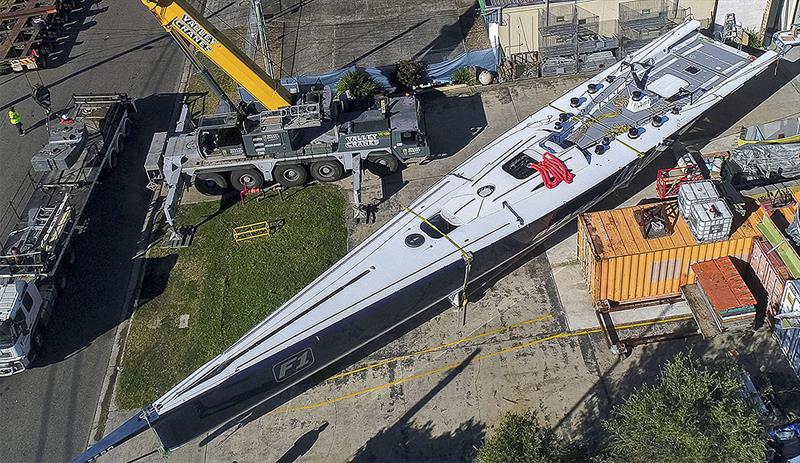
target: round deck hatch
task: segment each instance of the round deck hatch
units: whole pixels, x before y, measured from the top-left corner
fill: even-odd
[[[417,233],[412,233],[405,238],[405,244],[409,247],[416,248],[424,244],[425,240],[424,235]]]
[[[486,185],[481,187],[477,190],[477,194],[481,197],[487,197],[491,195],[495,190],[495,186],[493,185]]]

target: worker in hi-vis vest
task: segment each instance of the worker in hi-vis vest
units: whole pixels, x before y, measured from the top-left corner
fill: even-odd
[[[21,119],[21,115],[17,112],[13,106],[9,109],[8,115],[10,123],[16,127],[20,136],[24,136],[25,133]]]

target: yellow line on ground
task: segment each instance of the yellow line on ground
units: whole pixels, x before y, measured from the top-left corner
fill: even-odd
[[[281,414],[318,408],[381,390],[410,381],[450,371],[460,366],[462,362],[458,361],[436,369],[428,370],[395,380],[313,404],[298,406],[290,406],[272,411],[269,415]],[[564,339],[603,332],[602,328],[597,327],[571,332],[561,332],[513,346],[494,352],[478,355],[469,363],[474,363],[539,344],[558,339]],[[617,331],[632,329],[639,327],[650,326],[692,319],[692,315],[683,315],[657,320],[619,325],[615,327]],[[506,329],[527,323],[533,323],[533,319],[515,325],[511,325]],[[452,345],[463,340],[459,340],[441,346]],[[492,331],[476,335],[483,336]],[[340,374],[331,378],[342,377]],[[409,357],[413,354],[402,357]]]
[[[352,370],[345,371],[329,377],[328,380],[332,380],[348,376],[409,358],[445,349],[460,344],[485,337],[503,333],[514,329],[542,321],[552,318],[552,315],[548,314],[504,327],[484,332],[476,335],[465,337],[460,339],[412,353],[386,359]]]

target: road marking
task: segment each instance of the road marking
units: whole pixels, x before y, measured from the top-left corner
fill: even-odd
[[[349,399],[392,387],[396,385],[450,371],[460,366],[462,362],[458,361],[439,368],[428,370],[395,380],[316,403],[298,406],[289,406],[271,411],[267,415],[274,415],[319,408]],[[602,328],[598,327],[569,332],[562,332],[536,339],[517,345],[505,348],[497,351],[476,356],[470,363],[471,364],[546,342],[561,339],[565,339],[604,332]],[[627,330],[639,327],[651,326],[694,319],[692,315],[682,315],[659,320],[633,323],[620,325],[615,327],[617,331]],[[443,346],[456,344],[470,338],[482,337],[499,330],[507,330],[520,325],[532,323],[538,319],[532,319],[517,324],[480,334],[469,338],[464,338],[435,348],[444,348]],[[347,372],[332,376],[331,379],[354,373],[360,370],[352,370],[352,372]],[[409,357],[415,354],[409,354],[401,358]],[[379,366],[378,363],[372,365]]]
[[[326,381],[333,380],[349,376],[365,371],[413,357],[442,350],[456,345],[485,337],[503,333],[511,330],[542,321],[554,318],[549,314],[527,320],[518,323],[455,340],[450,342],[411,353],[386,359],[351,370],[345,371],[329,377]]]

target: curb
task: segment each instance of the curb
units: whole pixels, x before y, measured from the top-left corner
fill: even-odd
[[[135,308],[138,304],[141,286],[145,273],[143,269],[154,227],[156,214],[162,196],[163,186],[152,194],[137,244],[137,248],[127,290],[125,305],[127,309],[122,314],[116,329],[108,364],[101,388],[93,420],[86,443],[86,449],[103,437],[108,416],[115,393],[115,387],[120,363],[124,355],[125,345],[131,324],[135,315]],[[191,64],[185,61],[176,91],[179,94],[184,92],[191,74]],[[170,121],[170,125],[174,123],[179,113],[180,101],[176,101]]]
[[[94,417],[87,441],[87,448],[93,443],[102,438],[113,395],[120,363],[130,326],[135,313],[134,309],[138,304],[139,294],[144,274],[144,264],[148,249],[148,244],[152,236],[157,208],[160,201],[161,189],[153,193],[138,240],[136,253],[134,257],[136,261],[133,265],[128,285],[125,306],[128,310],[123,311],[116,329],[108,366],[105,373]]]

